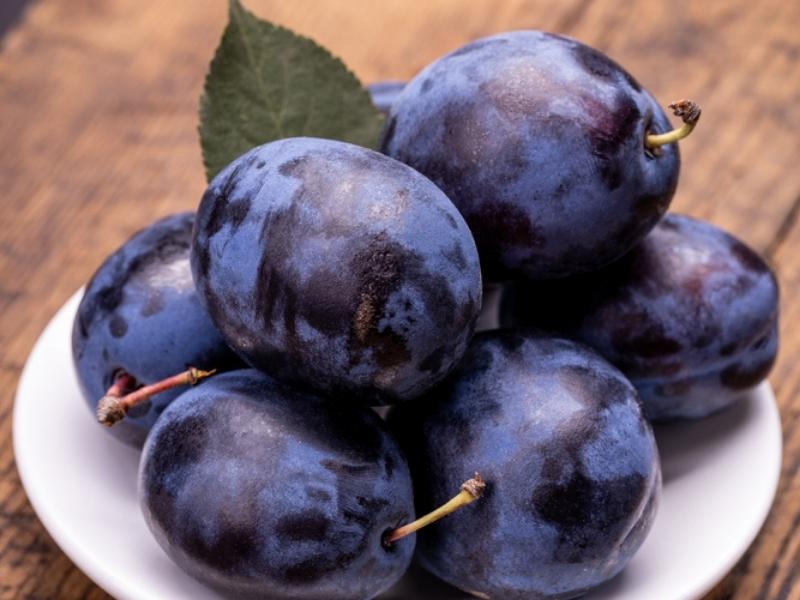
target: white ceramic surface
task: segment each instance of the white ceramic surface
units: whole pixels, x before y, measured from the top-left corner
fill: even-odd
[[[152,538],[139,511],[136,494],[137,452],[117,442],[94,421],[79,392],[71,361],[70,342],[71,325],[80,296],[76,293],[55,316],[34,347],[19,382],[14,412],[13,432],[17,463],[26,491],[39,517],[60,547],[92,579],[118,599],[208,599],[220,597],[187,576],[174,566]],[[663,460],[664,487],[662,503],[651,534],[624,573],[586,599],[686,600],[699,598],[731,568],[754,539],[769,510],[778,481],[781,457],[781,428],[773,394],[766,383],[736,407],[704,421],[658,428],[656,433]],[[388,599],[461,598],[465,596],[415,568],[398,586],[380,598]]]

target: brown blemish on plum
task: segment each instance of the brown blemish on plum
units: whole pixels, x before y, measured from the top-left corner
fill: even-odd
[[[453,315],[460,316],[450,283],[445,276],[432,272],[421,257],[394,239],[385,231],[352,237],[351,219],[342,210],[336,194],[349,194],[363,182],[368,183],[376,177],[376,168],[409,177],[409,168],[377,153],[373,160],[356,159],[348,152],[326,156],[312,152],[282,163],[277,169],[283,176],[295,178],[299,183],[288,206],[271,212],[261,225],[260,239],[263,245],[254,294],[256,313],[263,321],[266,332],[284,332],[282,341],[291,356],[274,363],[276,352],[264,349],[250,357],[257,364],[269,364],[273,373],[282,373],[298,360],[314,370],[313,355],[298,335],[303,321],[337,344],[344,342],[347,354],[343,358],[345,368],[358,365],[372,367],[368,375],[381,388],[391,387],[402,368],[412,360],[412,354],[406,339],[414,323],[412,316],[391,314],[387,306],[391,299],[403,303],[405,293],[421,296],[426,311],[436,322],[447,323],[454,331],[459,325]],[[303,230],[309,238],[328,239],[338,247],[345,243],[340,255],[353,258],[342,265],[319,268],[310,273],[302,273],[302,265],[295,262],[303,243],[296,234]],[[398,208],[387,212],[376,202],[365,206],[367,214],[396,219],[396,213],[410,203],[419,201],[407,186],[393,191],[394,198],[386,204]],[[338,158],[356,165],[354,172],[342,179],[328,168],[317,168],[321,164],[328,166]],[[333,375],[319,385],[334,393],[347,392],[346,385]],[[454,215],[436,206],[451,226],[459,227]],[[463,250],[455,247],[450,260],[467,262]],[[305,215],[315,212],[316,216],[309,219]],[[442,364],[451,364],[444,356]]]
[[[411,354],[406,345],[404,337],[387,327],[379,331],[379,323],[385,315],[386,305],[391,294],[397,290],[406,278],[406,264],[410,253],[392,242],[384,232],[376,236],[360,251],[354,254],[349,270],[355,274],[359,292],[358,302],[351,324],[351,360],[355,360],[362,350],[372,349],[374,358],[379,367],[386,369],[407,363],[411,358]]]

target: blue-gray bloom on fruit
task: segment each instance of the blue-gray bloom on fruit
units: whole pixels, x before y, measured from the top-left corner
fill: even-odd
[[[496,330],[477,334],[456,371],[422,399],[392,408],[388,421],[409,460],[418,515],[444,502],[462,480],[477,469],[486,485],[482,499],[417,532],[417,559],[425,568],[452,585],[483,597],[517,600],[574,598],[612,578],[626,565],[648,535],[657,507],[662,479],[654,435],[642,412],[636,391],[623,374],[588,347],[562,339],[546,337],[526,331]]]
[[[502,298],[501,321],[504,326],[530,325],[579,340],[591,346],[619,368],[630,378],[638,390],[648,417],[653,420],[704,417],[734,403],[768,375],[777,355],[779,293],[777,281],[767,264],[745,244],[711,224],[682,215],[670,214],[637,246],[617,262],[595,273],[551,282],[509,287]]]
[[[386,532],[414,518],[412,488],[407,463],[379,417],[367,407],[334,403],[290,388],[253,369],[222,374],[180,396],[163,414],[149,436],[143,452],[139,478],[139,496],[145,519],[161,547],[185,572],[231,596],[275,600],[368,600],[390,587],[407,570],[414,548],[414,535],[388,545],[383,543]]]
[[[648,233],[666,211],[676,187],[680,163],[677,145],[672,143],[650,151],[646,146],[647,135],[671,130],[669,121],[653,97],[625,70],[600,52],[573,39],[537,31],[515,31],[477,40],[435,61],[411,80],[393,103],[382,140],[382,151],[420,171],[440,187],[462,212],[475,237],[487,281],[554,278],[594,270],[621,256]],[[695,122],[700,114],[695,105],[686,103]]]
[[[192,269],[200,297],[226,341],[252,365],[275,377],[329,395],[375,403],[390,403],[415,397],[443,378],[461,357],[472,334],[481,305],[481,277],[476,247],[467,226],[455,207],[435,185],[409,167],[374,151],[337,141],[308,138],[290,138],[257,147],[234,161],[211,182],[200,204],[192,254]]]
[[[93,411],[119,375],[126,374],[132,386],[151,384],[191,367],[220,370],[241,365],[241,361],[227,346],[198,300],[190,270],[189,257],[194,213],[181,213],[160,220],[134,235],[99,267],[87,286],[76,315],[72,335],[73,358],[83,395]],[[109,431],[118,438],[132,445],[141,446],[150,428],[164,409],[182,390],[177,389],[163,392],[129,412],[126,419]]]

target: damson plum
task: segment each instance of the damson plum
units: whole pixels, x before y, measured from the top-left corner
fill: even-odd
[[[648,418],[655,420],[703,417],[731,404],[767,376],[777,353],[778,283],[767,265],[746,245],[710,224],[680,215],[669,214],[642,243],[621,259],[598,273],[557,281],[512,287],[506,290],[500,311],[503,326],[531,325],[584,341],[621,369],[639,390]]]
[[[198,300],[191,274],[189,256],[194,217],[193,213],[181,213],[162,219],[133,236],[101,265],[87,286],[75,319],[72,336],[73,357],[83,395],[93,410],[120,373],[130,374],[137,386],[154,383],[189,367],[221,370],[242,364],[237,356],[227,347]],[[181,390],[169,390],[130,411],[126,420],[110,430],[119,439],[139,447],[158,416]]]
[[[462,212],[476,239],[486,280],[562,277],[595,269],[623,255],[657,223],[671,201],[678,180],[679,156],[676,143],[664,145],[652,152],[645,145],[649,135],[671,129],[667,118],[651,95],[630,75],[602,53],[572,39],[537,31],[514,31],[474,41],[431,64],[410,81],[393,104],[382,141],[382,151],[420,171],[440,187]],[[680,104],[694,123],[699,116],[696,105]]]
[[[278,600],[368,600],[392,585],[406,571],[414,549],[414,537],[405,538],[389,546],[383,543],[386,532],[413,518],[412,488],[407,464],[382,422],[369,408],[332,403],[289,388],[254,370],[227,372],[185,393],[163,413],[147,440],[140,469],[139,494],[146,521],[165,552],[187,573],[235,598],[250,597]]]
[[[373,403],[389,403],[417,396],[443,377],[461,357],[472,334],[481,305],[481,279],[477,251],[466,223],[444,194],[429,181],[405,165],[373,151],[340,142],[309,138],[292,138],[265,144],[239,157],[212,181],[200,204],[191,264],[201,299],[228,343],[253,366],[281,379],[331,395]]]
[[[460,365],[441,385],[419,400],[392,408],[388,420],[410,463],[418,514],[441,504],[473,470],[479,471],[486,486],[482,499],[417,532],[417,559],[425,568],[451,584],[481,597],[515,599],[573,598],[616,575],[641,545],[652,524],[659,498],[661,478],[657,450],[650,425],[645,421],[635,390],[623,375],[591,349],[567,340],[543,337],[527,332],[496,330],[477,334]]]
[[[380,111],[386,115],[390,112],[391,106],[402,91],[406,84],[401,81],[381,81],[369,85],[368,90],[374,104]]]

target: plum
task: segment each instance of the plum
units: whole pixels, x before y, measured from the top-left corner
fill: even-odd
[[[121,372],[130,375],[138,386],[154,383],[189,367],[223,370],[243,364],[227,346],[199,302],[192,279],[189,261],[194,213],[182,213],[164,218],[135,234],[102,263],[88,284],[78,309],[72,332],[72,354],[82,392],[92,411]],[[179,394],[181,390],[169,390],[130,411],[126,420],[110,430],[118,439],[135,446],[141,446],[147,433],[166,406]]]
[[[417,533],[417,558],[422,566],[452,585],[481,597],[516,599],[572,598],[597,586],[620,572],[644,540],[655,516],[662,478],[651,425],[644,419],[635,389],[618,370],[589,348],[568,340],[542,336],[529,331],[496,330],[477,334],[458,368],[442,383],[419,400],[391,408],[389,423],[408,459],[412,475],[417,512],[421,514],[442,503],[472,470],[480,471],[486,486],[482,499]]]
[[[571,337],[589,345],[621,369],[636,386],[650,420],[703,417],[730,405],[767,376],[776,357],[778,340],[777,324],[779,293],[776,279],[766,263],[746,245],[713,225],[682,215],[670,214],[634,249],[618,261],[596,273],[556,281],[510,286],[505,292],[500,313],[503,326],[533,326]]]
[[[238,158],[212,181],[200,204],[192,254],[192,269],[200,297],[227,342],[253,366],[275,377],[334,397],[371,403],[390,403],[415,397],[443,378],[465,351],[481,306],[481,276],[475,242],[456,208],[436,186],[409,167],[376,152],[338,141],[293,137],[260,146]]]
[[[369,599],[391,586],[407,570],[414,548],[414,535],[387,546],[383,541],[386,532],[413,517],[413,497],[408,465],[382,421],[366,407],[333,403],[286,386],[252,369],[222,374],[184,393],[166,410],[153,429],[144,448],[139,477],[139,496],[145,519],[161,547],[185,572],[233,597],[303,600]]]
[[[388,115],[392,105],[405,86],[405,83],[401,81],[381,81],[369,85],[368,90],[375,105],[384,115]]]
[[[677,185],[680,159],[674,135],[663,139],[649,136],[671,129],[667,117],[650,94],[627,72],[600,52],[573,39],[537,31],[516,31],[476,40],[432,63],[411,80],[393,103],[382,140],[382,151],[420,171],[440,187],[461,211],[475,236],[486,280],[537,279],[560,277],[596,269],[623,255],[655,225],[667,209]],[[688,122],[680,131],[685,136],[699,117],[699,107],[687,102],[675,106]]]

